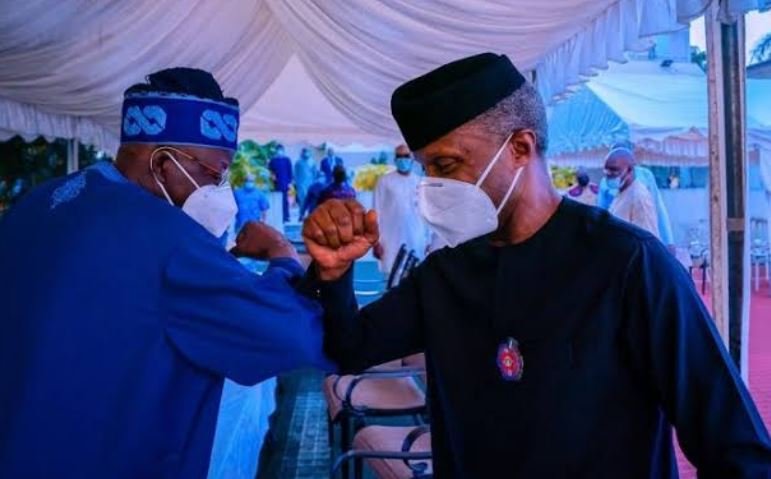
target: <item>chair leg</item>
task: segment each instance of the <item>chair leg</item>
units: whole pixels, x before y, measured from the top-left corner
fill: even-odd
[[[341,454],[344,454],[349,451],[351,438],[350,437],[350,420],[347,414],[341,412],[340,425],[340,438],[341,436],[340,444]],[[349,461],[347,461],[342,464],[341,469],[342,479],[349,479]]]
[[[753,273],[754,291],[758,291],[759,287],[759,282],[760,278],[759,271],[759,263],[756,262],[756,263],[751,266],[752,272]]]
[[[327,415],[328,438],[328,442],[329,454],[330,463],[334,463],[335,457],[335,444],[334,440],[335,434],[334,435],[335,422]]]
[[[357,479],[363,479],[363,461],[362,459],[357,457],[354,461],[354,478]]]

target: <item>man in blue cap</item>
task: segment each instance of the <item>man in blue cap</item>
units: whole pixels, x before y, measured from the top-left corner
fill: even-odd
[[[224,378],[252,385],[288,369],[307,365],[327,366],[321,352],[322,337],[319,305],[294,292],[293,280],[304,272],[291,245],[280,234],[261,224],[250,223],[239,233],[237,253],[271,261],[261,278],[247,271],[222,245],[220,239],[234,219],[236,207],[226,176],[237,144],[238,102],[225,97],[211,74],[199,70],[176,68],[155,73],[126,91],[123,106],[121,145],[115,165],[106,162],[36,188],[0,220],[0,277],[6,278],[0,291],[0,377],[0,478],[206,478]]]
[[[392,95],[392,112],[413,155],[425,168],[427,176],[418,186],[418,208],[425,220],[448,247],[433,253],[404,281],[366,308],[356,308],[351,265],[379,241],[377,216],[354,201],[331,200],[319,206],[304,224],[304,238],[314,262],[303,288],[322,302],[325,310],[325,349],[349,373],[426,350],[434,475],[443,478],[587,478],[674,479],[678,476],[672,429],[701,478],[771,478],[771,441],[751,398],[687,272],[654,236],[601,210],[561,197],[552,185],[545,158],[549,141],[544,103],[506,56],[487,53],[452,62],[400,86]]]

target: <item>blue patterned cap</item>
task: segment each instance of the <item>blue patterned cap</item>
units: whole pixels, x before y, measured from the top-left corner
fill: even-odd
[[[122,117],[121,144],[139,143],[146,144],[181,145],[221,148],[236,151],[239,121],[239,107],[227,103],[188,95],[157,92],[144,92],[142,93],[127,93],[124,98]]]

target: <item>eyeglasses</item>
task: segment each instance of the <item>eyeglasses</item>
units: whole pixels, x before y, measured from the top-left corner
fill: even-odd
[[[229,181],[229,168],[225,168],[224,170],[219,170],[207,164],[203,161],[185,152],[173,147],[166,147],[165,149],[178,153],[186,158],[195,162],[203,168],[209,176],[213,177],[215,184],[219,187],[223,186]]]

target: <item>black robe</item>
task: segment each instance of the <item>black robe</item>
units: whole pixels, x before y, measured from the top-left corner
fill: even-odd
[[[554,216],[532,238],[515,246],[493,247],[487,237],[433,253],[408,280],[376,302],[358,312],[353,292],[351,272],[339,281],[325,283],[309,278],[325,309],[326,351],[347,373],[424,350],[427,357],[435,478],[639,478],[662,479],[677,477],[672,425],[688,458],[697,466],[701,478],[771,478],[771,442],[757,411],[686,271],[654,237],[599,210],[564,199]],[[525,365],[520,381],[505,381],[497,364],[498,348],[508,337],[517,341]]]

